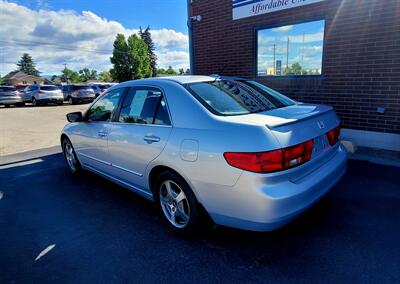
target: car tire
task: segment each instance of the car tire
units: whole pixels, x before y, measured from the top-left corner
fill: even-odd
[[[74,103],[73,99],[71,98],[73,97],[69,97],[68,99],[68,103],[71,105],[75,104]]]
[[[4,105],[5,108],[9,108],[11,106],[7,104]]]
[[[62,106],[63,104],[62,100],[61,102],[57,102],[57,105]]]
[[[188,235],[196,231],[200,223],[200,207],[194,194],[190,187],[184,179],[173,171],[167,170],[159,174],[154,184],[154,196],[163,221],[167,226],[170,229],[176,233],[183,235]]]
[[[36,98],[33,97],[32,100],[32,106],[34,106],[34,107],[38,106],[38,102],[37,102]]]
[[[76,154],[71,142],[68,138],[64,138],[62,141],[62,148],[64,157],[68,168],[72,174],[78,174],[83,171],[82,170],[81,164],[77,158]]]
[[[19,103],[18,102],[16,106],[19,107],[24,107],[25,105],[25,103],[23,102]]]

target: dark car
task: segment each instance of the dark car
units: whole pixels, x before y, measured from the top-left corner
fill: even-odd
[[[68,101],[70,104],[83,103],[89,103],[93,101],[96,97],[95,93],[91,86],[83,85],[63,85],[62,87],[63,97],[64,95],[64,100]]]
[[[101,94],[107,90],[111,85],[107,84],[97,83],[92,83],[88,85],[94,90],[96,98]]]
[[[3,106],[8,107],[11,105],[22,106],[23,104],[22,98],[21,98],[20,94],[14,86],[0,86],[0,105],[5,105]]]

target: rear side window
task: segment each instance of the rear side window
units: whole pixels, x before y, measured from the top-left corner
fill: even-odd
[[[56,86],[41,86],[40,89],[46,91],[51,91],[58,90],[60,89]]]
[[[167,107],[161,91],[157,89],[153,88],[130,88],[127,95],[124,100],[121,110],[119,118],[119,122],[128,123],[150,124],[167,125],[171,124],[167,109]]]
[[[261,112],[283,107],[295,104],[295,102],[282,94],[258,83],[253,81],[241,80],[216,80],[212,82],[206,82],[192,83],[185,86],[188,90],[193,95],[208,109],[212,112],[218,115],[237,115]]]

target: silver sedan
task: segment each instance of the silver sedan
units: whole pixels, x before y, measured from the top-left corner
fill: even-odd
[[[207,215],[217,224],[255,231],[266,231],[275,229],[289,222],[323,196],[342,176],[346,169],[347,153],[339,141],[339,120],[331,106],[298,103],[274,90],[254,81],[237,78],[197,76],[174,77],[129,81],[111,87],[95,101],[84,114],[77,112],[66,115],[69,122],[62,131],[61,140],[63,152],[70,171],[76,173],[83,169],[91,171],[115,182],[157,203],[164,221],[174,231],[182,233],[191,232],[199,226],[201,218]]]

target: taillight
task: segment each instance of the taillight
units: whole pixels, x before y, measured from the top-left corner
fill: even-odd
[[[335,127],[337,128],[332,129],[326,133],[329,143],[332,146],[336,144],[338,142],[340,134],[340,126]]]
[[[245,170],[260,173],[266,173],[278,171],[294,167],[302,164],[310,160],[313,147],[313,140],[308,140],[306,142],[293,146],[287,148],[264,152],[257,152],[253,153],[243,152],[228,152],[224,153],[224,157],[229,165]]]

